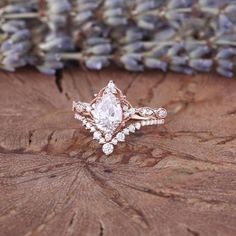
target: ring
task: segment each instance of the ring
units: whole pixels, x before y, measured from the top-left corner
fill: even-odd
[[[107,86],[100,91],[90,103],[88,103],[77,101],[79,102],[74,101],[72,109],[76,112],[74,118],[82,122],[86,129],[90,130],[91,133],[93,133],[93,139],[97,140],[102,145],[102,150],[106,155],[110,155],[114,150],[114,146],[119,142],[124,142],[127,135],[134,133],[142,127],[140,126],[155,125],[159,125],[164,124],[164,119],[167,115],[167,110],[163,108],[151,108],[147,107],[135,108],[128,102],[122,92],[118,89],[113,81],[110,81]]]

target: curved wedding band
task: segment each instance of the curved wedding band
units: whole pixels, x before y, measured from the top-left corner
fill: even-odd
[[[103,145],[102,148],[103,152],[107,155],[110,155],[113,151],[115,146],[119,142],[124,142],[126,136],[138,130],[143,126],[150,125],[159,125],[164,124],[164,120],[167,115],[166,109],[162,108],[154,108],[146,107],[134,108],[126,99],[122,92],[116,86],[113,81],[110,81],[107,86],[100,91],[90,103],[80,102],[73,102],[73,109],[76,113],[75,115],[75,119],[81,120],[86,129],[89,129],[92,134],[93,132],[93,138]]]

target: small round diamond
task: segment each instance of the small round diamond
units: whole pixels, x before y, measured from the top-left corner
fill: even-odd
[[[117,145],[118,141],[116,138],[113,138],[111,142],[113,145]]]
[[[157,111],[157,115],[161,118],[164,119],[162,118],[166,118],[167,114],[167,110],[163,108],[161,108]]]
[[[129,135],[129,129],[127,128],[126,127],[123,131],[123,132],[125,135]]]
[[[85,109],[83,104],[81,103],[79,103],[73,102],[73,108],[78,112],[83,112],[84,110]]]
[[[91,123],[88,122],[86,125],[86,128],[89,129],[92,127]]]
[[[99,140],[101,137],[101,133],[97,131],[95,133],[94,131],[93,138]]]
[[[125,137],[124,133],[121,132],[117,134],[116,137],[118,141],[123,142],[124,142],[125,138]]]
[[[105,143],[105,139],[104,138],[100,138],[99,140],[99,144],[104,144]]]
[[[111,143],[108,143],[104,144],[102,148],[103,152],[107,155],[109,155],[113,152],[114,148],[114,147]]]
[[[96,131],[95,127],[92,126],[90,129],[90,132],[95,132]]]
[[[111,133],[107,133],[105,136],[105,140],[108,141],[110,141],[112,138],[112,134]]]
[[[135,124],[135,127],[138,131],[141,127],[141,124],[139,122]]]
[[[134,133],[135,131],[135,126],[133,125],[131,125],[128,127],[130,132]]]

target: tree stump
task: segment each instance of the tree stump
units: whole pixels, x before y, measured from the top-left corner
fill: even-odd
[[[145,235],[162,236],[209,235],[236,236],[236,80],[229,80],[213,75],[184,76],[175,74],[164,74],[153,72],[138,74],[112,69],[99,72],[91,72],[75,69],[68,69],[55,77],[45,76],[27,67],[13,74],[0,71],[0,211],[0,236],[7,236],[132,236]],[[135,106],[166,107],[169,113],[166,124],[159,127],[144,127],[135,134],[127,137],[126,142],[118,145],[112,155],[107,157],[101,152],[101,147],[73,116],[71,109],[73,100],[90,101],[95,93],[105,86],[109,80],[114,80],[119,88],[127,95],[127,99]]]

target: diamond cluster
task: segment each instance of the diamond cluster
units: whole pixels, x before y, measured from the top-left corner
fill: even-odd
[[[91,133],[92,132],[94,131],[93,135],[93,139],[97,140],[100,144],[103,144],[102,150],[106,155],[110,155],[113,151],[114,150],[114,146],[118,144],[118,142],[124,142],[126,137],[127,136],[132,133],[134,133],[138,130],[143,126],[158,125],[164,124],[164,119],[143,120],[143,121],[132,124],[125,128],[120,132],[118,132],[112,139],[112,135],[108,137],[110,138],[109,139],[107,143],[107,138],[106,134],[104,139],[102,132],[99,131],[85,118],[76,114],[74,118],[81,120],[86,129],[89,129]]]
[[[143,126],[150,125],[159,125],[164,123],[164,119],[167,115],[167,111],[163,108],[156,109],[146,108],[140,108],[138,109],[131,107],[127,101],[123,99],[122,94],[111,80],[108,85],[102,91],[99,96],[95,101],[90,104],[89,103],[73,102],[73,110],[77,111],[80,114],[75,113],[75,118],[81,121],[86,129],[93,133],[93,139],[98,141],[102,146],[102,150],[106,155],[110,155],[114,150],[114,146],[120,142],[124,142],[127,135],[134,133],[138,130]],[[130,119],[134,114],[140,114],[143,118],[143,120],[129,125],[121,130],[122,124]],[[83,115],[79,115],[84,112],[91,115],[88,118],[84,117]],[[149,116],[156,118],[150,120]]]

